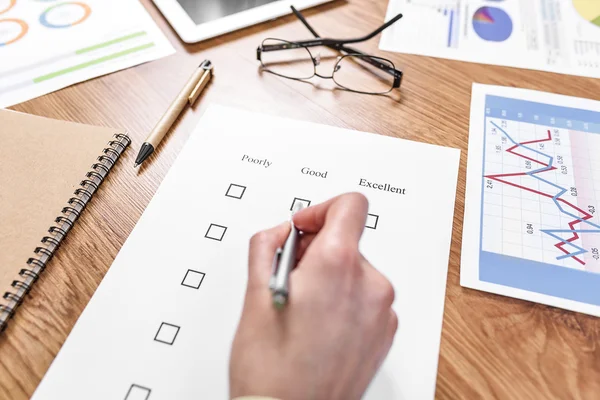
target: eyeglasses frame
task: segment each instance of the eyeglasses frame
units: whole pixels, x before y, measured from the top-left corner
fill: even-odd
[[[315,37],[315,39],[299,41],[290,41],[272,38],[264,39],[267,40],[277,40],[286,43],[282,44],[265,45],[263,44],[257,47],[257,60],[262,63],[262,53],[266,52],[301,48],[305,48],[309,54],[315,67],[314,75],[328,79],[333,79],[333,75],[329,77],[320,75],[316,73],[316,67],[319,61],[312,54],[309,49],[311,47],[324,46],[345,53],[345,55],[339,58],[334,67],[334,74],[341,60],[348,56],[360,56],[364,61],[381,70],[393,76],[394,80],[392,87],[388,92],[382,93],[377,93],[365,92],[349,89],[336,82],[339,86],[350,91],[367,94],[383,94],[387,93],[395,88],[399,88],[401,84],[403,76],[402,71],[396,69],[394,65],[391,61],[381,57],[370,55],[345,45],[349,44],[362,42],[372,38],[384,30],[403,17],[400,13],[370,33],[362,37],[351,39],[339,39],[321,38],[311,25],[308,23],[304,17],[295,7],[291,6],[292,12]],[[294,78],[268,71],[285,78],[300,80],[305,80],[311,78]],[[387,65],[378,60],[384,60],[391,65]]]

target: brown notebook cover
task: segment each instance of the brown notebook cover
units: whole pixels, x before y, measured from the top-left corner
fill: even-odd
[[[124,131],[61,121],[0,109],[0,225],[0,295],[0,333],[6,328],[7,323],[56,250],[99,186],[131,141]]]

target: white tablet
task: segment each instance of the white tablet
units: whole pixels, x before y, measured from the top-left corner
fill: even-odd
[[[293,5],[297,9],[303,9],[332,0],[152,0],[157,6],[184,42],[193,43],[212,37],[268,20],[276,18],[292,12],[289,6]]]

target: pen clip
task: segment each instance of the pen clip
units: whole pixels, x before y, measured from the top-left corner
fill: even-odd
[[[200,94],[212,77],[213,71],[213,64],[208,60],[206,60],[201,63],[199,67],[203,70],[202,76],[201,77],[189,96],[188,99],[189,104],[192,105],[194,104],[200,95]]]
[[[279,266],[281,258],[282,250],[281,248],[278,248],[275,254],[273,259],[271,277],[270,276],[269,287],[272,292],[275,288],[276,279]]]

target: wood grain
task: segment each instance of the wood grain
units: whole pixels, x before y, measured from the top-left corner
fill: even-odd
[[[307,39],[311,35],[292,15],[193,45],[183,45],[150,1],[143,3],[177,49],[173,56],[83,83],[13,107],[20,111],[61,119],[128,129],[134,142],[88,207],[0,340],[0,399],[26,399],[32,394],[127,237],[207,105],[214,102],[246,109],[458,148],[462,150],[436,396],[440,399],[469,399],[486,398],[509,399],[600,399],[600,319],[541,305],[462,288],[459,284],[460,249],[464,204],[470,95],[472,82],[514,86],[589,98],[599,98],[600,80],[383,52],[377,48],[378,38],[355,46],[365,51],[391,59],[405,74],[401,94],[389,97],[360,95],[333,89],[327,81],[310,84],[287,80],[259,72],[255,54],[256,47],[264,38]],[[186,112],[149,162],[138,171],[132,168],[137,149],[195,67],[207,57],[216,65],[215,77],[203,95],[198,108]],[[372,30],[383,22],[387,0],[340,0],[306,11],[307,17],[322,36],[353,37]]]

